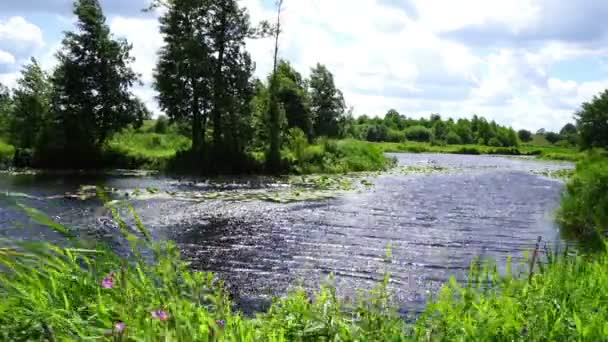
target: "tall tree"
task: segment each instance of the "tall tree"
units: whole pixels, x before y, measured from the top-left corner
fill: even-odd
[[[279,40],[281,32],[281,15],[283,3],[283,0],[276,0],[277,18],[276,25],[273,32],[275,44],[274,48],[273,71],[270,82],[269,92],[270,98],[269,108],[270,144],[267,156],[267,169],[271,172],[278,172],[280,168],[281,129],[281,117],[283,113],[278,96],[278,77],[277,73],[279,48]]]
[[[36,60],[32,57],[31,64],[25,65],[21,72],[21,77],[18,81],[18,85],[14,92],[13,98],[14,105],[11,118],[11,128],[12,140],[15,145],[20,147],[29,148],[34,147],[45,121],[48,117],[50,102],[51,85],[48,76]]]
[[[4,85],[0,82],[0,138],[5,137],[9,132],[9,117],[12,110],[12,100],[9,88]]]
[[[606,90],[597,96],[594,96],[591,102],[583,103],[582,108],[576,114],[576,118],[578,130],[580,137],[580,142],[583,148],[588,148],[599,147],[608,148],[608,90]]]
[[[77,32],[67,32],[57,55],[59,64],[52,77],[54,88],[51,102],[52,110],[56,115],[55,122],[61,129],[64,136],[63,149],[75,153],[70,155],[76,164],[90,162],[90,158],[95,155],[109,136],[130,124],[141,122],[145,114],[141,102],[136,99],[129,88],[139,79],[129,65],[135,60],[130,56],[131,47],[124,39],[113,39],[98,0],[77,0],[74,7],[74,13],[77,18]]]
[[[230,156],[243,151],[251,134],[251,114],[249,103],[253,93],[251,78],[253,71],[253,63],[245,48],[245,40],[258,34],[250,25],[249,17],[245,8],[240,7],[237,0],[156,0],[152,6],[165,6],[164,15],[160,18],[161,30],[165,43],[160,52],[159,60],[155,73],[155,88],[159,93],[158,98],[161,107],[171,119],[191,123],[193,150],[199,161],[203,160],[206,143],[205,138],[207,130],[212,128],[213,146],[216,152],[213,156],[229,162]]]
[[[310,143],[313,138],[313,131],[309,97],[305,82],[300,73],[295,70],[288,61],[280,60],[277,70],[277,96],[284,109],[288,128],[300,128],[306,135]]]
[[[154,86],[158,93],[157,97],[160,107],[172,120],[186,122],[191,125],[192,147],[195,154],[200,156],[204,149],[207,120],[212,107],[211,99],[213,83],[213,44],[207,28],[211,25],[211,1],[185,0],[174,0],[161,3],[159,0],[153,6],[165,6],[165,12],[160,18],[160,30],[165,43],[159,53],[159,59],[154,75],[155,79]]]
[[[250,80],[253,70],[251,59],[245,48],[245,39],[254,34],[246,8],[241,8],[237,0],[215,0],[210,2],[211,6],[210,35],[215,56],[213,75],[213,101],[212,112],[214,148],[224,147],[226,142],[231,149],[237,149],[238,143],[234,141],[235,133],[233,129],[239,120],[236,108],[231,108],[246,94],[251,99],[251,87]],[[233,137],[227,141],[222,141],[229,136]],[[224,128],[224,124],[228,125]]]
[[[333,75],[324,65],[318,64],[312,70],[310,80],[311,101],[314,118],[314,123],[315,135],[320,136],[337,137],[340,133],[340,122],[345,110],[345,105],[343,96],[341,91],[336,88]]]

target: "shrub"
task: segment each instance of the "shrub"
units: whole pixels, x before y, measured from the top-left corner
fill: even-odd
[[[0,140],[0,165],[3,164],[9,163],[13,158],[13,156],[15,152],[15,150],[13,146],[5,143]]]
[[[488,142],[488,146],[497,147],[502,147],[503,145],[499,139],[495,137],[492,137]]]
[[[564,231],[569,235],[585,239],[597,237],[599,235],[606,235],[608,232],[608,159],[598,156],[592,156],[585,160],[578,163],[575,174],[567,184],[566,191],[562,198],[561,206],[558,217]]]
[[[453,145],[457,145],[462,144],[462,140],[460,136],[455,132],[453,131],[451,131],[447,134],[446,139],[447,144]]]
[[[429,142],[432,140],[433,136],[432,130],[423,126],[416,125],[418,126],[413,126],[406,129],[405,134],[406,138],[409,140],[421,142]]]
[[[169,121],[167,117],[163,116],[159,116],[155,123],[154,128],[154,132],[160,134],[166,134],[168,130],[169,125]]]

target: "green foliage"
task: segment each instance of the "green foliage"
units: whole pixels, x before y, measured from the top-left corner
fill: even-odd
[[[282,153],[292,167],[293,172],[306,174],[309,173],[341,173],[367,171],[375,171],[384,170],[391,166],[393,161],[385,157],[381,149],[371,144],[356,140],[333,140],[323,139],[316,144],[308,145],[303,134],[300,130],[293,133],[292,129],[288,143],[289,149]]]
[[[10,118],[13,106],[13,103],[9,89],[0,82],[0,138],[8,138],[10,134],[10,129],[9,131],[10,123]]]
[[[93,166],[103,144],[112,134],[133,123],[141,122],[147,114],[145,107],[130,91],[130,87],[138,80],[130,65],[134,60],[130,55],[131,46],[125,41],[113,39],[98,0],[78,0],[75,4],[74,13],[78,19],[76,32],[67,32],[57,55],[59,64],[52,76],[53,92],[51,99],[51,108],[53,116],[39,144],[39,155],[46,157],[49,163],[61,161],[76,166]]]
[[[309,84],[310,90],[311,104],[314,120],[314,128],[315,136],[323,136],[333,138],[340,136],[341,132],[340,124],[346,108],[342,92],[335,86],[333,74],[324,65],[318,64],[311,71]]]
[[[165,116],[161,116],[155,121],[154,128],[154,132],[158,134],[166,134],[168,130],[169,126],[169,119]]]
[[[190,124],[194,161],[201,169],[205,164],[201,162],[209,157],[202,155],[206,152],[205,141],[208,132],[213,138],[214,162],[228,168],[243,154],[251,139],[252,133],[250,100],[253,95],[253,89],[250,80],[253,70],[253,64],[249,55],[245,49],[245,39],[252,33],[246,8],[241,8],[236,0],[211,1],[157,1],[156,5],[166,7],[160,19],[161,32],[165,43],[160,52],[160,56],[155,75],[155,87],[159,94],[159,102],[161,107],[172,120],[184,122]]]
[[[503,146],[501,142],[498,138],[494,137],[492,137],[487,143],[488,146],[497,147],[501,147]]]
[[[311,142],[314,137],[313,125],[312,118],[312,113],[310,107],[310,101],[306,83],[300,74],[293,68],[289,62],[283,60],[279,62],[277,69],[277,96],[284,109],[287,122],[287,128],[300,128]]]
[[[550,144],[554,144],[563,139],[563,135],[562,137],[560,134],[552,132],[548,132],[544,134],[545,138]]]
[[[520,140],[525,143],[533,140],[533,137],[532,132],[531,132],[527,130],[519,130],[518,133],[517,133]]]
[[[515,265],[508,264],[506,276],[500,276],[494,267],[487,265],[481,268],[474,264],[471,271],[468,284],[463,286],[453,280],[443,288],[437,299],[431,304],[417,322],[416,335],[419,340],[452,341],[604,341],[608,335],[608,312],[606,308],[608,281],[608,273],[604,272],[608,264],[608,258],[605,253],[594,258],[559,256],[547,253],[548,264],[538,261],[537,266],[532,259],[532,264],[536,269],[533,276],[530,270],[520,275],[513,271]]]
[[[581,110],[576,113],[577,125],[578,131],[580,135],[580,142],[582,147],[587,149],[597,147],[604,148],[608,148],[608,90],[606,90],[597,96],[594,96],[591,102],[583,103]]]
[[[11,162],[14,154],[15,150],[13,146],[6,143],[1,140],[0,141],[0,165],[5,164],[5,165]]]
[[[168,162],[175,157],[178,152],[186,150],[191,147],[191,143],[190,139],[180,134],[174,133],[163,134],[155,133],[141,133],[128,129],[114,136],[108,143],[105,150],[106,165],[116,167],[133,169],[137,168],[156,169],[162,170],[166,167]],[[155,130],[158,124],[155,124]]]
[[[562,198],[561,208],[558,217],[563,229],[567,235],[581,238],[585,240],[594,239],[598,236],[603,236],[608,234],[608,158],[595,154],[578,163],[575,174],[567,184],[566,191]]]
[[[462,140],[460,136],[455,132],[454,131],[450,131],[446,136],[445,142],[446,140],[447,144],[453,145],[457,145],[462,144]]]
[[[405,131],[405,137],[409,140],[420,142],[430,142],[433,138],[433,133],[431,129],[425,127],[420,125],[416,125],[408,128]]]
[[[42,69],[38,62],[32,57],[31,64],[24,66],[21,73],[21,77],[18,81],[18,87],[14,90],[13,99],[13,108],[11,112],[10,123],[12,136],[11,141],[17,146],[24,148],[33,148],[37,142],[41,131],[49,118],[49,113],[51,86],[48,76]]]

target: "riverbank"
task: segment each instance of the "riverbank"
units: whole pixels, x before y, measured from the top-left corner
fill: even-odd
[[[483,145],[434,145],[430,143],[413,142],[395,143],[384,142],[382,143],[369,143],[376,146],[386,153],[443,153],[473,155],[481,155],[483,154],[494,155],[534,156],[540,159],[563,161],[578,161],[584,158],[585,154],[574,148],[525,144],[518,147],[494,147]]]

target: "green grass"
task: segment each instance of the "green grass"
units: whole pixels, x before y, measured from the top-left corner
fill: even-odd
[[[533,138],[532,141],[529,142],[529,144],[537,146],[552,146],[552,144],[546,139],[544,135],[540,134],[535,134],[531,137]]]
[[[128,130],[114,136],[109,142],[106,150],[111,155],[112,163],[118,164],[123,168],[139,168],[162,169],[166,166],[167,162],[173,158],[178,151],[190,148],[191,144],[190,139],[179,134],[175,133],[160,134],[154,133],[145,133]]]
[[[417,323],[417,338],[427,341],[608,341],[608,271],[608,257],[604,253],[593,257],[573,256],[549,256],[548,264],[538,263],[532,277],[526,272],[518,276],[508,271],[505,276],[498,275],[493,267],[486,267],[483,271],[472,270],[469,284],[463,286],[453,282],[443,288],[436,301],[432,302]]]
[[[313,145],[303,144],[298,147],[293,147],[284,151],[284,158],[290,166],[291,172],[300,174],[323,173],[341,173],[385,170],[393,165],[394,161],[384,156],[383,151],[378,147],[362,141],[350,139],[342,140],[332,140],[323,139]]]
[[[11,161],[14,155],[15,150],[13,146],[6,143],[1,140],[0,141],[0,164],[2,163]]]

